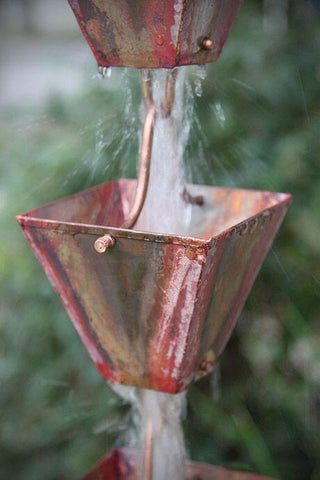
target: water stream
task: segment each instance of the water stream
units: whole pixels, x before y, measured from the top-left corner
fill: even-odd
[[[153,78],[153,99],[158,112],[155,125],[150,177],[147,198],[135,229],[156,232],[184,235],[189,233],[193,206],[184,199],[185,177],[183,156],[189,134],[191,123],[190,110],[185,103],[193,100],[185,87],[185,69],[180,68],[176,80],[176,92],[174,105],[171,114],[166,118],[160,113],[164,98],[165,84],[167,72],[160,70],[152,72]],[[140,462],[140,480],[145,480],[145,469],[151,468],[152,480],[185,480],[186,451],[181,421],[184,412],[186,399],[185,393],[174,395],[148,390],[136,389],[121,386],[116,388],[116,392],[131,402],[136,413],[136,422],[140,431],[140,442],[139,449],[143,453]],[[144,457],[146,450],[150,454],[149,459]]]
[[[183,235],[187,235],[190,227],[192,211],[192,205],[186,202],[183,194],[185,186],[185,180],[183,156],[190,129],[191,119],[186,116],[187,109],[183,107],[186,99],[184,86],[185,78],[185,68],[177,71],[175,100],[171,114],[166,118],[161,113],[161,106],[164,100],[166,72],[159,70],[153,72],[153,97],[158,113],[155,124],[153,149],[151,163],[151,170],[147,198],[136,228],[150,231]],[[138,407],[142,424],[142,436],[146,451],[151,437],[152,451],[152,480],[165,480],[169,479],[184,480],[185,476],[185,470],[186,452],[181,422],[185,401],[185,394],[172,395],[145,390],[138,395]],[[143,480],[143,465],[140,479]]]
[[[185,185],[184,165],[183,156],[190,130],[191,120],[186,114],[187,110],[184,106],[185,102],[185,91],[184,87],[185,69],[179,68],[177,74],[175,100],[171,114],[166,118],[158,112],[155,123],[150,178],[146,201],[135,228],[148,231],[183,235],[188,233],[191,220],[192,205],[184,200],[183,194]],[[161,108],[164,98],[165,84],[167,72],[162,70],[154,70],[153,75],[153,98],[157,111],[161,113]]]
[[[144,464],[148,462],[148,458],[144,459],[144,454],[148,449],[148,441],[151,445],[150,452],[153,459],[150,463],[152,474],[152,480],[185,480],[186,460],[186,450],[183,431],[181,421],[185,410],[186,398],[186,393],[174,395],[148,390],[141,390],[138,395],[137,402],[137,406],[141,421],[142,449],[142,457],[140,460],[140,480],[145,480],[144,475],[144,468],[149,466]]]

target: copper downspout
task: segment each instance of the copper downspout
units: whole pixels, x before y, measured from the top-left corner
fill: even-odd
[[[152,103],[149,107],[144,124],[140,157],[139,164],[139,171],[135,199],[129,215],[121,226],[121,228],[128,229],[132,228],[135,224],[140,214],[144,204],[147,193],[150,173],[151,160],[153,137],[154,127],[154,123],[156,111],[154,104]]]
[[[153,425],[151,419],[148,419],[147,426],[145,442],[143,459],[142,466],[142,480],[152,480],[153,468]]]

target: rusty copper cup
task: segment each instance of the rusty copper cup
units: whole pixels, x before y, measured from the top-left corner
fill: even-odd
[[[173,393],[184,391],[192,381],[212,371],[230,336],[238,316],[287,209],[291,198],[289,194],[202,186],[188,186],[191,194],[203,195],[204,206],[193,206],[198,221],[191,226],[190,236],[162,234],[120,228],[133,203],[136,181],[120,179],[82,192],[28,212],[17,217],[25,235],[46,274],[62,301],[77,331],[97,368],[107,381]],[[112,238],[112,247],[102,254],[95,251],[95,241],[106,235]]]
[[[144,0],[140,1],[124,0],[68,0],[84,35],[99,65],[103,67],[114,66],[122,66],[138,68],[173,68],[180,65],[203,64],[217,60],[220,54],[242,0]]]

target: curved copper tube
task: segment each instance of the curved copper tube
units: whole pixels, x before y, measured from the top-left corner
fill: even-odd
[[[150,418],[147,423],[147,427],[146,434],[144,451],[142,467],[142,480],[152,480],[153,468],[153,426],[152,421]]]
[[[134,226],[140,214],[144,204],[147,193],[150,172],[154,125],[156,110],[153,100],[152,91],[152,73],[148,71],[141,72],[142,84],[142,92],[145,104],[148,109],[144,124],[140,157],[139,166],[139,170],[136,193],[135,199],[129,215],[121,226],[121,228],[131,229]],[[177,71],[173,70],[167,74],[165,93],[165,99],[162,108],[162,114],[166,117],[170,116],[175,98],[175,87]]]
[[[142,96],[146,109],[148,109],[153,102],[153,95],[152,91],[153,79],[153,74],[151,70],[147,69],[144,69],[140,71],[141,82]]]
[[[153,103],[150,83],[144,80],[142,81],[143,89],[143,95],[146,105],[148,108],[143,127],[142,140],[139,164],[139,170],[135,198],[129,214],[123,223],[120,228],[130,229],[134,226],[141,212],[146,198],[149,181],[153,140],[154,124],[156,109]],[[96,240],[94,247],[97,253],[104,253],[115,245],[115,239],[108,234],[106,234]]]
[[[139,171],[135,199],[129,215],[121,226],[121,228],[129,229],[134,226],[142,210],[147,193],[148,185],[149,182],[151,159],[153,138],[154,126],[156,111],[154,104],[151,104],[147,112],[144,124],[142,138],[141,150],[139,164]]]

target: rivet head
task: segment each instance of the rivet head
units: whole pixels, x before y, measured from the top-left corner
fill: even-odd
[[[107,234],[103,236],[98,238],[95,242],[94,245],[94,247],[97,253],[104,253],[109,249],[113,247],[115,243],[115,240],[111,235]]]
[[[204,38],[201,44],[201,47],[202,49],[210,51],[213,50],[214,46],[214,41],[208,38]]]

